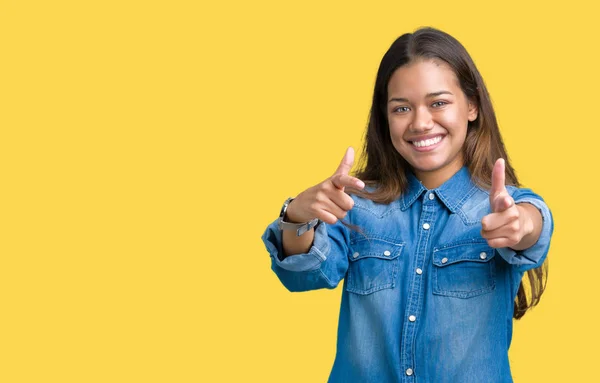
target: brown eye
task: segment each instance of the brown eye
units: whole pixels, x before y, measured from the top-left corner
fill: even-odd
[[[395,112],[399,112],[401,113],[409,111],[409,108],[407,107],[399,107],[392,110]]]
[[[436,107],[440,107],[449,103],[445,102],[446,101],[437,101],[432,104],[432,106]]]

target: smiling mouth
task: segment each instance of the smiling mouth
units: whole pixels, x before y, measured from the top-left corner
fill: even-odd
[[[432,146],[440,142],[443,138],[444,137],[440,135],[433,138],[424,140],[416,141],[410,141],[413,146],[421,148],[426,147]]]

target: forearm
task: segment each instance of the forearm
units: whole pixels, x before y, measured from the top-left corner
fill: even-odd
[[[284,255],[288,256],[306,253],[309,251],[313,243],[314,237],[314,228],[299,236],[297,236],[296,231],[291,230],[287,230],[283,231],[282,236],[282,242]]]
[[[313,243],[315,231],[314,228],[297,237],[296,230],[284,230],[282,234],[282,244],[284,256],[288,256],[306,253],[309,251]],[[307,218],[303,216],[299,216],[295,209],[297,208],[296,201],[292,201],[289,205],[284,218],[286,222],[299,223],[303,223]]]

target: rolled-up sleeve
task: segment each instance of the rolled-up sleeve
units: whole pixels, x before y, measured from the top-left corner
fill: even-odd
[[[516,251],[510,248],[501,248],[497,249],[498,253],[510,264],[515,265],[520,271],[524,271],[538,267],[542,265],[546,258],[549,250],[551,238],[554,228],[553,218],[550,210],[542,198],[529,189],[521,188],[509,187],[508,190],[516,204],[523,203],[528,203],[536,207],[541,214],[542,218],[542,229],[539,237],[536,243],[527,249]]]
[[[307,253],[284,257],[282,246],[282,234],[275,221],[268,226],[262,237],[263,242],[271,258],[271,267],[284,286],[291,291],[305,291],[323,288],[335,288],[344,277],[348,267],[349,229],[338,221],[336,224],[330,225],[323,222],[316,227],[312,246]]]

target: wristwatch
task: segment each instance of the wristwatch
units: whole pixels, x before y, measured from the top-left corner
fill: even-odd
[[[317,218],[305,223],[295,223],[285,222],[284,220],[287,209],[289,205],[293,200],[295,198],[288,198],[284,203],[281,210],[278,221],[278,226],[280,230],[296,230],[297,236],[300,236],[315,227],[321,221]]]

